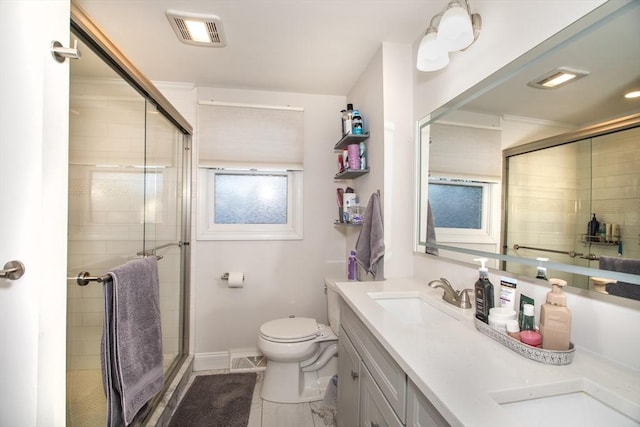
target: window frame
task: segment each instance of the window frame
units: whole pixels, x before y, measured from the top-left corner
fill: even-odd
[[[462,228],[434,227],[438,242],[445,243],[495,243],[495,231],[493,226],[495,211],[495,199],[497,191],[493,187],[497,184],[489,182],[466,179],[461,179],[437,177],[428,177],[429,184],[435,183],[444,185],[459,186],[472,186],[482,188],[481,227],[478,229]]]
[[[198,221],[197,240],[303,240],[303,170],[283,170],[253,169],[209,168],[199,167],[199,174],[200,189],[198,197]],[[215,178],[216,174],[263,175],[287,176],[287,224],[215,224]]]

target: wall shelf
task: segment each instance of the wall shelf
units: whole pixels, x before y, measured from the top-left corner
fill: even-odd
[[[368,132],[364,134],[347,134],[342,137],[334,146],[334,150],[338,150],[346,148],[349,144],[358,144],[368,139],[370,134]]]
[[[334,179],[339,180],[348,179],[352,179],[368,173],[369,173],[369,169],[365,169],[351,170],[347,169],[346,171],[340,172],[335,175]]]

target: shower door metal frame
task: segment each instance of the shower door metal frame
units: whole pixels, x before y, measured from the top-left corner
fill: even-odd
[[[159,112],[169,120],[182,133],[183,143],[183,175],[182,222],[180,243],[181,249],[181,263],[180,267],[183,284],[181,306],[182,312],[180,328],[182,332],[181,349],[180,353],[173,362],[166,375],[163,389],[149,404],[145,406],[135,418],[132,425],[142,425],[147,419],[163,397],[182,364],[187,360],[189,353],[190,314],[189,310],[190,294],[190,269],[191,195],[191,144],[193,129],[191,125],[164,96],[124,55],[86,14],[85,12],[72,2],[71,7],[70,22],[72,33],[83,41],[104,61],[149,102],[153,103]]]

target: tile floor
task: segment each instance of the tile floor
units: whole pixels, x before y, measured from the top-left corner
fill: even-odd
[[[247,427],[326,427],[335,426],[332,416],[328,414],[321,401],[308,403],[294,404],[277,404],[272,402],[264,401],[260,398],[260,389],[262,384],[263,372],[258,372],[256,385],[254,390],[250,415]],[[229,370],[217,370],[213,371],[206,371],[194,372],[190,379],[189,386],[195,376],[226,373]]]
[[[277,404],[272,402],[264,401],[260,398],[260,389],[262,384],[263,372],[258,372],[256,385],[254,390],[248,427],[330,427],[335,426],[332,414],[327,412],[322,401],[298,404]],[[68,386],[71,402],[67,415],[67,427],[104,427],[106,408],[106,403],[99,370],[70,372],[68,379]],[[187,388],[197,375],[208,375],[225,373],[229,370],[217,370],[213,371],[202,371],[192,373]]]

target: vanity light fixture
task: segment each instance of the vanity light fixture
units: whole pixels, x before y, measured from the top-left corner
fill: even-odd
[[[639,98],[640,96],[640,90],[635,90],[637,91],[631,91],[625,94],[624,97],[628,99],[632,99]]]
[[[209,47],[222,47],[226,46],[226,38],[224,34],[222,22],[218,16],[168,10],[166,15],[176,35],[181,42],[193,45]]]
[[[461,51],[469,47],[478,38],[481,27],[481,18],[479,14],[472,14],[468,0],[452,0],[448,4],[446,9],[432,17],[418,48],[416,68],[421,71],[434,71],[439,70],[447,66],[449,62],[449,52]]]
[[[588,71],[583,71],[572,69],[565,67],[560,67],[541,76],[529,82],[527,86],[543,89],[555,89],[577,80],[588,75]]]

